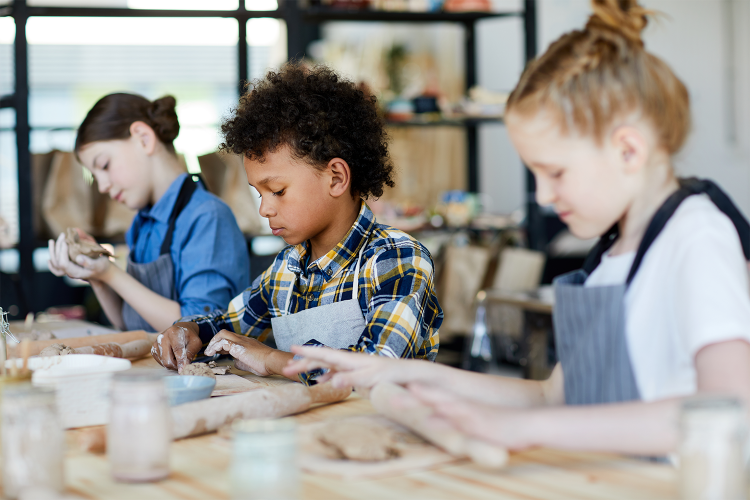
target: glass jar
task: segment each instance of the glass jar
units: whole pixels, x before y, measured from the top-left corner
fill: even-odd
[[[117,481],[128,482],[145,482],[156,481],[166,478],[169,474],[169,456],[171,441],[171,418],[163,376],[151,370],[129,370],[116,373],[112,379],[110,417],[107,432],[107,450],[113,478]]]
[[[747,498],[747,487],[745,473],[745,444],[747,428],[747,415],[744,407],[738,399],[723,397],[701,397],[687,400],[683,403],[681,414],[680,479],[680,498],[692,500],[731,500]]]
[[[57,413],[54,390],[35,388],[27,383],[7,386],[3,389],[2,416],[3,486],[6,498],[16,498],[22,495],[52,495],[62,493],[64,486],[63,472],[64,434]]]
[[[275,420],[245,420],[235,422],[233,426],[233,458],[231,468],[232,500],[297,500],[300,496],[300,476],[297,460],[297,435],[296,424],[293,419],[286,418]]]

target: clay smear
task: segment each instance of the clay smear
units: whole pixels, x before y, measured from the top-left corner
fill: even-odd
[[[56,343],[46,347],[39,353],[39,356],[47,357],[48,356],[61,356],[76,353],[75,349],[69,347],[64,344],[60,343]]]

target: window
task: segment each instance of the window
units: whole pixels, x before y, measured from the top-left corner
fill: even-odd
[[[40,17],[29,19],[27,27],[30,67],[30,123],[32,128],[31,149],[33,153],[42,153],[53,149],[72,150],[75,137],[75,130],[93,104],[104,95],[114,92],[134,92],[153,100],[168,93],[176,97],[181,130],[175,144],[176,149],[185,156],[190,171],[198,171],[197,156],[214,151],[219,143],[218,126],[222,117],[237,100],[237,58],[238,25],[236,19],[216,18],[53,18]]]
[[[277,68],[287,60],[287,46],[286,23],[282,20],[271,18],[254,18],[247,21],[248,63],[250,80],[261,78],[272,68]]]

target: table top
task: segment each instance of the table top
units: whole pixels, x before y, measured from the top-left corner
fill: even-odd
[[[676,470],[671,467],[608,454],[567,452],[547,449],[536,449],[512,454],[508,466],[500,471],[486,470],[467,462],[460,462],[431,470],[414,472],[390,478],[348,481],[320,475],[302,474],[303,500],[387,499],[521,499],[525,500],[564,499],[659,499],[676,498]],[[97,455],[72,449],[66,454],[65,475],[69,494],[89,499],[173,499],[178,500],[230,499],[229,469],[231,442],[215,433],[174,442],[172,446],[170,477],[163,481],[147,484],[116,484],[111,478],[106,455]],[[294,417],[299,423],[310,423],[335,418],[375,413],[369,401],[354,394],[343,402],[315,408]],[[152,360],[144,360],[138,365],[153,366]]]

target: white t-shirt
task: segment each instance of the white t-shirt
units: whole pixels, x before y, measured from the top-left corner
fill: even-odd
[[[631,362],[641,398],[645,401],[688,395],[696,392],[695,354],[709,344],[742,338],[750,342],[750,299],[747,266],[736,229],[728,217],[721,212],[706,195],[693,195],[681,204],[647,252],[625,296],[626,323],[625,328]],[[599,286],[625,283],[636,252],[611,257],[606,255],[585,282],[585,286]]]

